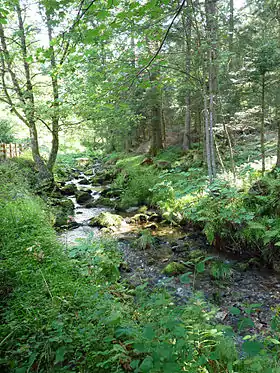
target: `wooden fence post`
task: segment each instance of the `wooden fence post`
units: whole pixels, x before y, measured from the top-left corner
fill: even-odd
[[[1,144],[2,151],[3,155],[3,158],[6,159],[7,158],[6,145],[7,144],[2,143],[4,144]]]

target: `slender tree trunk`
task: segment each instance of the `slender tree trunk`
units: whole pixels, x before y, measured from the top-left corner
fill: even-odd
[[[280,168],[280,118],[277,118],[278,130],[278,138],[277,151],[277,155],[276,168]]]
[[[165,148],[166,145],[166,123],[164,109],[164,98],[162,90],[161,92],[161,117],[162,133],[162,141]]]
[[[159,90],[157,86],[158,78],[158,72],[152,72],[150,77],[151,85],[152,85],[151,92],[151,100],[152,104],[151,109],[151,125],[152,129],[151,133],[152,137],[150,152],[153,156],[157,154],[159,150],[163,149],[162,136],[161,111],[160,96]]]
[[[207,162],[208,174],[210,182],[212,182],[213,178],[213,174],[211,158],[210,141],[209,122],[208,102],[207,92],[205,87],[204,94],[204,113],[205,133],[205,144],[206,158]]]
[[[190,149],[191,145],[191,96],[190,83],[191,61],[191,42],[192,20],[192,7],[191,0],[187,0],[186,13],[186,17],[183,15],[185,22],[183,22],[184,26],[185,33],[186,53],[186,90],[185,103],[186,107],[185,118],[185,127],[183,141],[183,150],[186,151]]]
[[[20,45],[22,56],[24,69],[24,73],[26,82],[26,87],[25,98],[26,102],[23,110],[26,118],[27,123],[29,127],[31,143],[32,155],[39,172],[39,178],[43,180],[51,180],[53,179],[52,175],[40,154],[38,140],[38,135],[36,126],[35,113],[35,104],[32,81],[31,76],[30,66],[28,62],[28,56],[27,49],[26,36],[22,14],[22,12],[19,4],[16,4],[16,10],[18,19],[18,23],[20,34]]]
[[[206,21],[207,29],[207,39],[209,44],[208,51],[208,76],[209,98],[209,141],[211,166],[213,178],[217,177],[216,176],[216,165],[215,154],[214,133],[214,129],[216,122],[216,109],[215,111],[216,102],[215,102],[217,91],[217,68],[216,64],[217,46],[216,14],[217,10],[216,5],[217,0],[205,0]]]
[[[53,101],[52,108],[53,112],[52,113],[52,126],[51,130],[52,136],[52,140],[51,149],[48,161],[48,167],[50,171],[52,171],[56,160],[59,147],[59,86],[57,72],[57,67],[54,48],[52,44],[53,39],[52,32],[51,18],[46,10],[46,17],[48,34],[49,42],[49,48],[51,55],[51,62],[52,74],[51,72],[52,90]]]
[[[230,9],[229,26],[229,51],[232,52],[233,52],[233,46],[234,28],[234,2],[233,0],[229,0]]]
[[[262,91],[261,106],[262,110],[261,115],[261,124],[260,137],[261,147],[262,167],[262,172],[264,175],[265,169],[265,137],[264,139],[265,131],[265,127],[264,122],[265,124],[265,74],[262,74]]]

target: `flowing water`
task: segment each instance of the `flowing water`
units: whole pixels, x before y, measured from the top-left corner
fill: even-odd
[[[186,302],[195,291],[203,291],[204,297],[218,307],[217,317],[218,321],[232,326],[237,329],[240,316],[235,316],[229,311],[231,307],[238,308],[243,316],[249,313],[248,309],[250,304],[255,304],[254,311],[249,315],[255,324],[250,326],[252,332],[258,332],[267,331],[271,319],[276,311],[280,309],[280,281],[278,275],[268,270],[250,269],[243,271],[233,269],[230,278],[224,281],[216,281],[206,272],[196,276],[191,276],[191,284],[182,284],[179,276],[168,277],[162,273],[163,268],[170,262],[179,262],[184,263],[188,260],[189,252],[199,249],[206,250],[212,256],[218,256],[220,261],[234,267],[239,260],[224,253],[216,253],[207,243],[202,235],[196,232],[185,232],[179,228],[161,224],[152,233],[155,243],[151,247],[144,249],[138,248],[135,242],[143,225],[132,223],[130,218],[135,212],[136,208],[131,208],[124,214],[121,226],[111,232],[119,241],[118,247],[122,254],[125,264],[122,271],[122,277],[136,286],[147,282],[149,287],[164,288],[171,292],[180,303]],[[98,228],[89,226],[90,219],[105,211],[116,213],[114,209],[103,206],[87,208],[77,203],[75,196],[69,196],[75,206],[75,213],[73,218],[78,224],[78,228],[66,230],[58,238],[67,246],[76,244],[81,239],[87,238],[90,234],[96,237],[101,235],[103,231]],[[89,178],[82,171],[79,178],[68,181],[76,185],[79,190],[90,190],[93,200],[99,199],[103,186],[92,186],[88,184],[80,184],[83,180]]]

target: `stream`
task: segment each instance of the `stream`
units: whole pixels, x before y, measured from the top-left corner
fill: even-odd
[[[146,228],[144,222],[136,223],[130,218],[137,213],[138,208],[132,207],[122,214],[122,222],[118,228],[114,228],[111,234],[118,240],[118,247],[122,254],[124,264],[121,268],[122,278],[135,286],[147,283],[150,288],[163,288],[169,291],[180,304],[188,302],[194,291],[201,291],[203,298],[217,307],[216,320],[220,323],[232,326],[235,331],[239,331],[241,317],[244,321],[249,317],[254,322],[249,322],[246,329],[246,333],[268,333],[270,322],[274,314],[280,310],[280,275],[268,270],[247,268],[242,270],[242,261],[238,258],[234,258],[224,253],[218,253],[210,246],[199,232],[191,231],[185,232],[181,228],[159,223],[151,227],[154,244],[144,249],[134,244],[139,236],[139,232]],[[181,284],[180,275],[168,276],[162,273],[168,263],[186,263],[191,253],[198,250],[206,251],[208,255],[217,258],[221,262],[230,267],[231,274],[228,279],[217,281],[206,271],[195,276],[190,275],[191,280],[190,284]],[[76,245],[79,240],[84,239],[91,235],[97,237],[103,234],[103,229],[89,225],[90,219],[97,216],[102,212],[108,212],[119,215],[113,208],[102,206],[91,207],[87,208],[84,204],[77,203],[75,195],[67,197],[73,201],[75,208],[73,219],[79,225],[75,228],[68,229],[59,234],[59,240],[67,247]],[[99,199],[104,186],[100,185],[94,186],[88,183],[89,176],[80,171],[79,176],[65,184],[75,184],[79,190],[90,191],[93,201]],[[146,213],[155,214],[154,210]],[[234,306],[235,312],[230,311]]]

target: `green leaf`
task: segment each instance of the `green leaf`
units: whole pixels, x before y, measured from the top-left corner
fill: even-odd
[[[66,347],[64,346],[61,347],[56,350],[55,364],[59,363],[60,362],[64,361],[64,356],[66,352]]]
[[[205,270],[205,263],[203,262],[199,262],[195,267],[196,271],[199,273],[203,273]]]
[[[229,312],[233,315],[240,315],[241,312],[240,309],[239,309],[235,307],[231,307],[229,310]]]
[[[242,346],[242,350],[250,356],[254,356],[258,355],[261,350],[262,350],[263,346],[264,345],[259,342],[255,341],[245,341]]]
[[[253,323],[252,319],[248,318],[243,318],[238,324],[238,329],[241,330],[248,328],[254,327],[254,321]]]
[[[155,337],[155,333],[152,327],[151,326],[147,326],[144,328],[143,335],[146,339],[151,340]]]
[[[152,357],[149,356],[145,358],[140,366],[140,371],[144,373],[145,372],[150,372],[153,366],[153,361]]]
[[[280,343],[280,341],[277,340],[273,338],[269,340],[271,341],[269,342],[271,342],[276,345],[279,345]]]
[[[180,282],[183,284],[188,284],[192,281],[191,280],[187,272],[185,275],[184,273],[181,277],[180,275]]]

